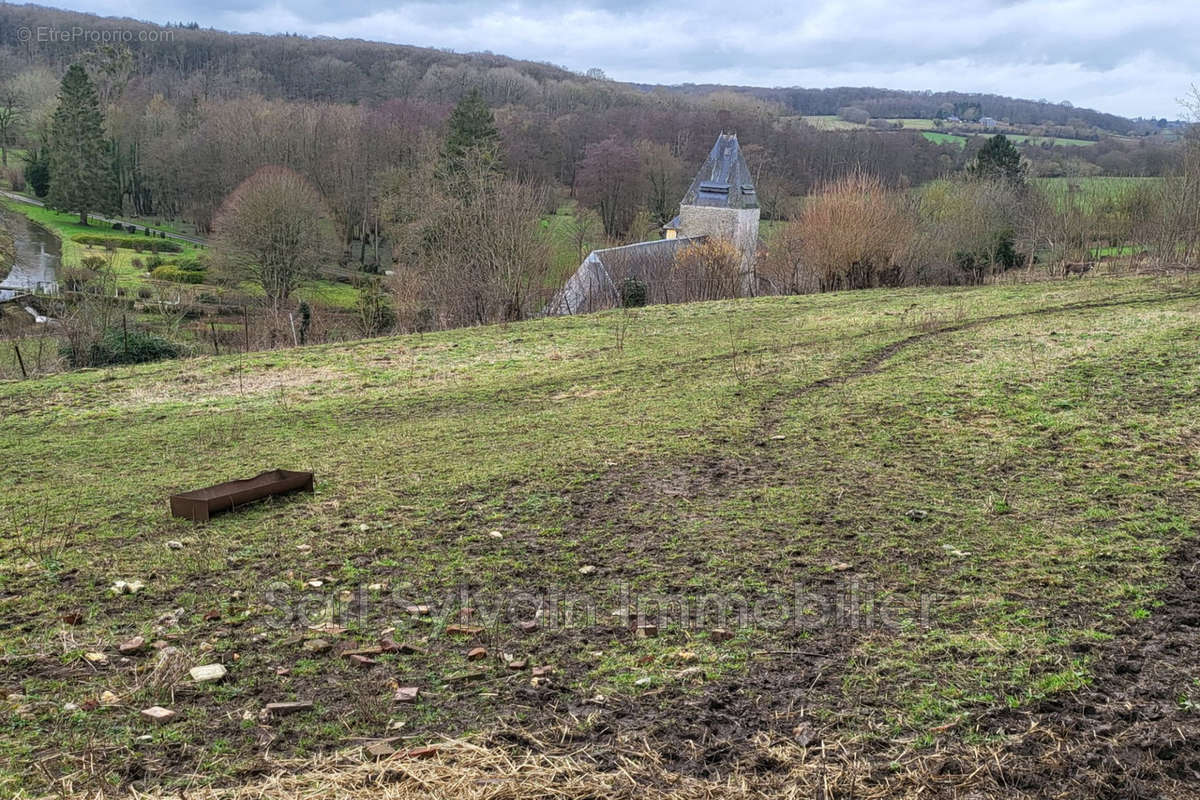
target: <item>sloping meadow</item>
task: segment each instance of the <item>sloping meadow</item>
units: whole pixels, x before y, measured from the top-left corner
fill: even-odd
[[[1040,285],[865,292],[658,307],[320,347],[189,360],[0,384],[0,614],[0,794],[164,792],[186,785],[230,792],[265,773],[292,775],[254,790],[312,792],[310,764],[339,779],[329,797],[388,782],[399,798],[411,787],[506,787],[500,796],[584,796],[624,796],[648,785],[684,796],[745,796],[826,786],[868,797],[994,789],[1169,792],[1200,764],[1179,737],[1193,741],[1200,693],[1186,663],[1199,616],[1179,598],[1196,555],[1200,286],[1187,280],[1089,279]],[[275,499],[195,524],[168,517],[167,495],[275,468],[315,471],[317,493]],[[1104,716],[1113,697],[1136,713],[1085,741],[1077,720]],[[193,682],[191,666],[223,664],[224,680]],[[138,713],[154,705],[177,713],[161,725]],[[310,702],[284,717],[268,703]],[[1139,744],[1116,740],[1140,720]],[[1056,732],[1031,744],[1030,729]]]

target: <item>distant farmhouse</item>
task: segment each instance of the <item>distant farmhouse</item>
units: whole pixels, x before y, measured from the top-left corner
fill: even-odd
[[[680,213],[664,229],[665,239],[592,251],[548,306],[547,313],[555,315],[571,314],[616,307],[622,304],[622,287],[632,280],[644,287],[647,303],[664,303],[679,299],[679,276],[675,273],[676,255],[684,249],[713,236],[730,241],[740,255],[739,280],[742,295],[753,294],[760,211],[755,188],[748,168],[741,153],[736,134],[721,134],[681,202]]]

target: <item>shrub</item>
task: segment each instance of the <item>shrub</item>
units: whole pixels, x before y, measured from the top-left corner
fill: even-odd
[[[995,180],[946,179],[928,183],[917,196],[920,231],[908,253],[915,281],[921,283],[979,283],[996,273],[1019,266],[1025,261],[1018,248],[1016,231],[1023,218],[1034,218],[1034,213],[1022,213],[1022,193],[1007,182]],[[1048,229],[1054,215],[1048,210],[1038,214],[1040,224]],[[1066,241],[1065,233],[1050,237],[1057,242]]]
[[[82,291],[84,287],[96,278],[96,273],[90,269],[82,268],[68,268],[60,271],[60,279],[68,291]]]
[[[914,236],[914,223],[905,206],[903,196],[885,186],[879,178],[856,172],[830,183],[805,203],[799,221],[802,263],[814,273],[821,290],[856,289],[896,284],[902,279],[898,262]]]
[[[158,336],[134,329],[125,331],[120,328],[108,328],[91,346],[82,352],[65,342],[60,347],[60,355],[74,368],[123,364],[138,364],[179,357],[184,353],[178,344]]]
[[[175,265],[181,269],[193,271],[206,271],[208,264],[207,259],[201,254],[196,256],[188,256],[182,257],[176,260]]]
[[[146,262],[148,268],[152,270],[156,268],[164,265],[164,259],[156,253],[148,258]]]
[[[147,288],[143,287],[137,290],[137,296],[139,299],[146,300],[150,299],[152,295],[151,291]]]
[[[199,284],[204,282],[204,273],[196,271],[182,270],[177,267],[169,265],[164,265],[156,268],[151,271],[151,277],[155,280],[191,284]]]
[[[130,262],[132,267],[136,269],[140,270],[144,268],[144,263],[140,257],[133,257]]]
[[[84,233],[73,235],[72,240],[80,244],[107,247],[112,246],[130,249],[141,249],[147,247],[147,243],[140,239],[127,236],[111,236]],[[163,252],[179,252],[183,249],[181,243],[171,240],[156,242],[152,246],[155,250]]]
[[[736,297],[739,292],[741,255],[736,247],[726,238],[710,237],[700,242],[686,247],[676,253],[672,272],[673,286],[670,297],[676,301],[712,300]]]
[[[632,277],[628,277],[622,283],[620,288],[621,302],[622,307],[629,308],[646,306],[648,299],[648,295],[647,286],[644,282]]]
[[[119,222],[113,222],[111,227],[114,230],[120,231],[123,230],[123,224]]]

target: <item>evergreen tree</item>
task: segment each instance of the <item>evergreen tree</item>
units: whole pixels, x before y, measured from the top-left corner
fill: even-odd
[[[493,114],[477,90],[472,90],[459,101],[449,119],[447,137],[441,149],[436,175],[455,195],[462,193],[455,188],[465,177],[497,173],[501,170],[500,139]]]
[[[1002,133],[989,138],[978,153],[975,160],[968,168],[968,172],[974,177],[984,179],[1003,180],[1015,185],[1023,184],[1025,169],[1018,150]]]
[[[56,210],[79,213],[80,224],[86,224],[89,210],[113,210],[115,194],[109,149],[104,137],[103,118],[96,89],[82,66],[75,64],[68,68],[61,85],[58,106],[51,121],[49,147],[50,185],[46,203]]]
[[[24,176],[27,184],[38,198],[45,198],[49,190],[50,178],[50,167],[48,149],[44,144],[30,151],[24,169]]]

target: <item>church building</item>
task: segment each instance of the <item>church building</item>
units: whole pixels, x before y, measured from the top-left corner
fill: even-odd
[[[729,241],[740,255],[739,282],[742,296],[754,294],[760,209],[751,175],[740,150],[736,134],[722,133],[681,201],[680,212],[664,229],[665,239],[592,251],[547,307],[547,313],[555,315],[578,313],[616,307],[622,304],[622,287],[632,280],[645,289],[647,303],[672,302],[672,273],[678,252],[709,237],[718,237]]]

